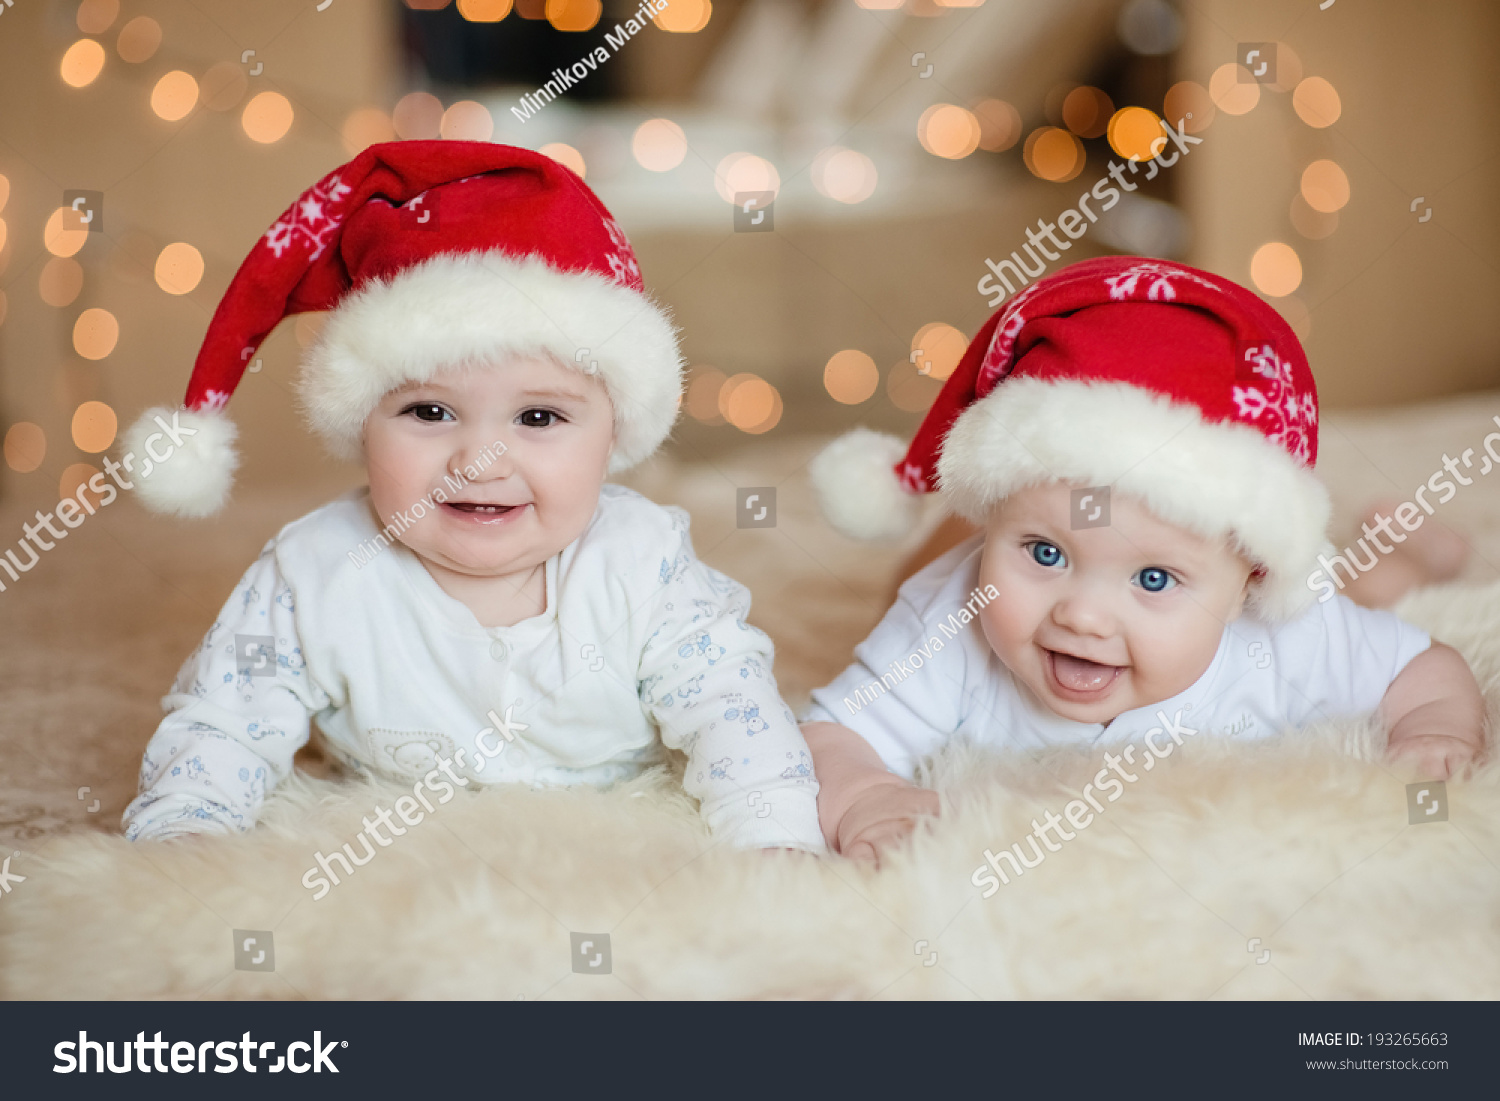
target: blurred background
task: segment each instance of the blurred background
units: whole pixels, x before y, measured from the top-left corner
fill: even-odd
[[[148,405],[179,402],[210,316],[242,258],[304,189],[371,143],[399,138],[485,139],[541,149],[586,177],[633,239],[649,290],[674,311],[692,369],[680,424],[662,454],[626,479],[655,500],[688,508],[699,556],[752,589],[752,619],[776,640],[778,681],[793,707],[836,673],[889,604],[897,573],[939,520],[934,511],[896,547],[853,545],[817,519],[805,465],[829,436],[857,423],[909,434],[990,310],[986,262],[1025,256],[1026,229],[1057,220],[1114,167],[1137,185],[1050,266],[1114,251],[1179,258],[1253,287],[1285,315],[1306,343],[1325,405],[1319,471],[1334,492],[1338,541],[1373,499],[1405,499],[1452,455],[1478,447],[1500,412],[1499,4],[1484,0],[673,0],[651,15],[618,0],[0,0],[0,548],[26,563],[22,528],[100,469],[120,427]],[[84,822],[115,829],[168,684],[257,552],[280,526],[363,480],[361,469],[331,461],[303,426],[292,395],[299,357],[321,320],[304,314],[270,336],[229,405],[244,455],[231,507],[211,522],[159,521],[124,494],[14,578],[0,572],[0,841],[28,842]],[[1500,579],[1500,497],[1482,480],[1439,516],[1471,542],[1466,582]],[[1121,167],[1151,156],[1163,117],[1197,141],[1168,168]],[[534,98],[550,75],[604,48],[608,58],[550,103]],[[767,523],[748,522],[740,507],[749,494],[772,506]],[[735,201],[746,192],[770,201],[759,223]]]
[[[149,403],[179,400],[207,320],[243,255],[304,187],[370,143],[399,137],[484,139],[540,149],[585,175],[634,240],[650,290],[676,312],[693,372],[674,449],[707,458],[759,438],[828,433],[858,422],[909,432],[991,308],[975,286],[1041,219],[1054,220],[1117,161],[1147,156],[1161,116],[1202,141],[1118,204],[1056,264],[1116,250],[1174,257],[1247,283],[1279,308],[1305,340],[1327,408],[1386,407],[1500,384],[1500,215],[1497,211],[1500,7],[1486,0],[1354,2],[1350,0],[675,0],[615,50],[603,38],[637,11],[625,0],[81,0],[16,0],[0,7],[0,426],[5,438],[0,495],[53,502],[97,468],[118,427]],[[243,492],[307,477],[349,481],[298,423],[289,387],[320,318],[308,314],[274,334],[230,407],[244,434]],[[601,45],[611,56],[561,97],[533,111],[524,96]],[[734,229],[734,194],[774,193],[766,224]],[[65,216],[64,191],[98,195],[98,221],[84,227]]]

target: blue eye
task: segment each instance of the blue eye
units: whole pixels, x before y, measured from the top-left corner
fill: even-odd
[[[1038,541],[1030,544],[1031,555],[1038,564],[1048,567],[1059,565],[1064,561],[1064,557],[1059,548],[1052,544],[1042,541]]]
[[[1137,575],[1137,580],[1141,587],[1149,592],[1161,592],[1177,584],[1176,579],[1168,572],[1160,568],[1152,567],[1141,570]]]

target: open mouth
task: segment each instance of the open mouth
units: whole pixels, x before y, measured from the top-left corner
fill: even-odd
[[[529,506],[525,504],[511,505],[452,501],[443,503],[443,508],[451,515],[473,522],[491,524],[503,522],[521,514]]]
[[[1084,702],[1100,698],[1112,688],[1125,667],[1106,664],[1052,650],[1045,650],[1049,675],[1054,690],[1061,698]]]

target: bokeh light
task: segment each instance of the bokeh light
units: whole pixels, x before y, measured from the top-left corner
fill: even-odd
[[[402,97],[397,103],[392,113],[393,125],[397,136],[403,140],[424,140],[438,137],[443,115],[443,108],[440,100],[428,92],[412,92]]]
[[[391,117],[377,107],[358,108],[347,116],[341,128],[341,139],[346,153],[352,157],[371,145],[394,140],[396,135]]]
[[[8,201],[10,190],[10,183],[7,177],[0,173],[0,211],[3,211]]]
[[[773,164],[763,158],[747,152],[734,152],[723,158],[717,166],[714,182],[719,195],[727,202],[734,203],[736,194],[755,192],[771,192],[774,198],[781,185],[779,174]]]
[[[634,132],[631,145],[634,157],[641,166],[653,172],[665,172],[677,167],[685,158],[687,147],[685,133],[679,125],[665,118],[645,120]]]
[[[967,339],[961,331],[951,325],[941,322],[933,322],[922,326],[914,336],[911,345],[914,364],[920,373],[941,381],[947,379],[957,367],[967,347]]]
[[[1230,61],[1218,67],[1211,76],[1209,84],[1210,96],[1217,108],[1231,115],[1242,115],[1248,113],[1258,104],[1260,97],[1260,86],[1245,67]]]
[[[8,227],[5,221],[0,218],[0,252],[3,252],[8,234]]]
[[[204,273],[204,263],[201,253],[192,245],[182,242],[175,242],[163,248],[156,261],[154,274],[158,287],[176,296],[188,294],[199,284]]]
[[[1182,21],[1173,6],[1165,0],[1131,0],[1121,8],[1116,25],[1120,40],[1133,52],[1147,56],[1165,55],[1177,48],[1182,36]]]
[[[180,70],[173,70],[162,76],[153,88],[150,101],[153,112],[166,121],[179,121],[190,113],[198,100],[199,90],[197,81],[188,73]]]
[[[1301,196],[1313,210],[1323,213],[1334,213],[1346,205],[1350,197],[1350,187],[1348,179],[1342,168],[1333,160],[1321,159],[1312,162],[1302,173],[1300,185]]]
[[[759,434],[769,430],[779,421],[781,413],[781,398],[776,388],[755,374],[746,372],[731,376],[719,391],[719,411],[726,421],[741,430],[751,434]]]
[[[1208,89],[1195,81],[1182,81],[1173,85],[1166,94],[1163,105],[1164,119],[1176,128],[1180,121],[1185,132],[1195,134],[1206,129],[1212,122],[1217,109]]]
[[[906,0],[856,0],[857,6],[869,10],[892,10],[901,8]]]
[[[1285,243],[1273,241],[1262,245],[1252,256],[1250,267],[1251,280],[1260,292],[1271,297],[1280,297],[1290,294],[1298,288],[1302,279],[1302,269],[1299,256],[1291,246]]]
[[[124,25],[117,39],[117,51],[122,59],[128,63],[138,64],[150,59],[156,52],[160,46],[163,34],[160,24],[150,16],[137,16]]]
[[[709,425],[721,425],[725,422],[719,406],[719,396],[727,379],[723,372],[713,367],[693,367],[690,375],[685,402],[689,415],[699,422]]]
[[[597,24],[602,13],[602,0],[546,0],[545,13],[548,21],[554,29],[564,32],[581,32],[590,30]]]
[[[84,33],[96,35],[104,33],[114,23],[119,13],[119,0],[82,0],[78,7],[76,18],[78,29]]]
[[[999,152],[1011,148],[1020,138],[1022,130],[1022,120],[1016,108],[1008,102],[997,99],[984,99],[975,104],[972,110],[980,126],[979,148],[991,152]]]
[[[1296,86],[1292,100],[1294,109],[1301,120],[1312,128],[1324,128],[1336,122],[1341,114],[1341,100],[1336,90],[1328,80],[1314,75],[1303,80]]]
[[[295,117],[291,103],[285,96],[273,91],[264,91],[253,97],[246,106],[241,117],[241,124],[246,134],[253,140],[262,144],[271,144],[281,139],[289,130]]]
[[[1293,197],[1290,207],[1289,216],[1294,227],[1303,237],[1314,240],[1324,239],[1336,231],[1339,223],[1339,217],[1336,212],[1328,213],[1318,211],[1309,206],[1300,191]]]
[[[88,482],[96,475],[102,473],[98,468],[86,463],[74,463],[65,468],[59,480],[59,498],[78,498],[81,492],[88,501],[96,507],[102,496],[87,488]]]
[[[1086,162],[1086,154],[1080,138],[1067,130],[1050,126],[1044,126],[1036,129],[1029,135],[1023,148],[1023,160],[1029,170],[1039,178],[1053,182],[1061,182],[1072,179],[1080,174]]]
[[[105,51],[99,43],[92,39],[81,39],[68,48],[61,61],[60,72],[63,80],[72,87],[81,88],[91,83],[99,76],[105,61]]]
[[[1305,345],[1311,337],[1312,323],[1311,313],[1307,305],[1297,296],[1291,295],[1278,299],[1273,305],[1291,327],[1300,341]]]
[[[847,349],[834,353],[825,366],[823,376],[824,386],[829,395],[842,404],[855,405],[868,400],[878,389],[880,378],[879,370],[873,359],[864,352],[853,349]]]
[[[71,423],[71,433],[73,441],[79,450],[92,454],[103,453],[113,444],[117,434],[118,422],[114,411],[108,404],[98,401],[86,401],[78,406],[73,415]]]
[[[9,468],[18,473],[28,473],[37,469],[44,459],[46,451],[46,438],[43,429],[35,423],[22,421],[14,424],[8,429],[4,438],[3,448],[5,460]]]
[[[712,12],[711,0],[669,0],[668,6],[652,18],[660,29],[675,33],[694,33],[703,29],[709,22]]]
[[[457,9],[465,20],[476,23],[491,23],[501,21],[512,9],[512,0],[458,0]]]
[[[928,375],[920,373],[917,366],[906,359],[894,365],[887,375],[887,396],[897,408],[907,412],[923,412],[927,410],[941,389],[942,383]]]
[[[237,107],[248,90],[249,79],[241,65],[226,61],[216,64],[206,71],[200,83],[199,99],[207,109],[217,112],[227,112]]]
[[[1165,134],[1158,116],[1147,108],[1136,106],[1130,106],[1118,110],[1109,121],[1107,132],[1108,143],[1118,155],[1128,160],[1143,161],[1149,160],[1162,150]]]
[[[1109,96],[1099,88],[1085,85],[1073,89],[1064,100],[1062,108],[1062,119],[1066,128],[1081,137],[1091,139],[1103,136],[1114,113],[1114,105]]]
[[[922,147],[931,154],[948,159],[962,159],[978,148],[981,131],[980,123],[973,113],[957,104],[938,103],[927,108],[918,119],[917,135]]]
[[[811,179],[815,189],[824,196],[846,204],[855,204],[869,198],[875,192],[878,176],[874,162],[863,153],[839,146],[832,146],[822,150],[814,159],[811,168]]]
[[[72,258],[52,257],[44,266],[38,280],[39,295],[46,304],[58,308],[66,307],[75,301],[82,289],[84,278],[82,266]]]
[[[113,313],[101,308],[91,308],[83,311],[74,323],[72,340],[75,351],[85,359],[96,361],[104,358],[113,352],[119,337],[119,324]]]
[[[65,213],[68,208],[60,207],[53,211],[44,226],[43,233],[44,245],[49,252],[58,257],[70,257],[77,253],[87,241],[89,234],[86,228],[66,228]]]
[[[586,178],[586,165],[582,154],[574,147],[565,143],[549,143],[541,147],[538,151],[568,168],[581,178]]]
[[[444,112],[440,126],[440,136],[445,139],[455,140],[488,141],[494,133],[494,122],[488,108],[475,100],[462,100],[453,104]]]

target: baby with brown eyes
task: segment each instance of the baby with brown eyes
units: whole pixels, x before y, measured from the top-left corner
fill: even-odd
[[[813,476],[829,518],[849,535],[872,537],[909,530],[912,494],[936,488],[980,533],[913,575],[844,674],[816,692],[802,719],[820,780],[820,815],[829,845],[849,856],[875,856],[938,807],[937,795],[910,783],[919,762],[952,739],[1016,748],[1100,744],[1116,751],[1082,794],[1097,810],[1123,792],[1117,773],[1133,778],[1195,737],[1265,738],[1314,721],[1377,713],[1387,730],[1388,757],[1429,779],[1460,774],[1484,750],[1483,696],[1462,656],[1389,612],[1359,607],[1343,596],[1315,600],[1330,502],[1312,472],[1317,440],[1317,396],[1302,348],[1281,317],[1252,293],[1221,277],[1169,262],[1119,257],[1084,261],[1027,288],[984,325],[903,456],[899,442],[862,431],[836,442],[814,462]]]
[[[649,457],[666,438],[678,409],[682,365],[674,326],[644,292],[634,255],[618,225],[578,177],[544,155],[494,144],[445,141],[375,145],[299,198],[246,261],[214,316],[181,411],[149,410],[124,443],[143,454],[147,434],[170,415],[183,445],[136,486],[149,508],[200,517],[222,506],[234,466],[233,427],[221,410],[256,345],[286,312],[330,311],[304,366],[299,393],[313,427],[337,454],[363,463],[368,485],[283,527],[246,573],[163,703],[167,713],[144,752],[140,794],[124,814],[127,838],[142,840],[251,830],[316,722],[332,754],[354,771],[401,781],[411,791],[365,822],[366,830],[302,879],[317,898],[381,847],[468,788],[494,784],[611,785],[685,754],[684,784],[714,837],[736,848],[823,850],[809,749],[775,685],[771,640],[747,622],[749,592],[695,557],[686,514],[605,480]]]

